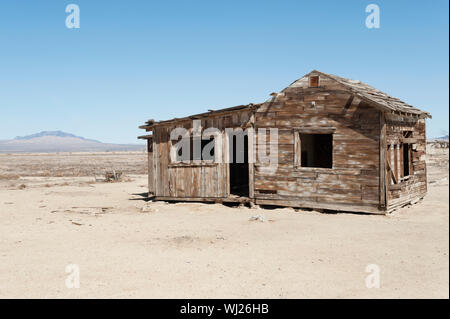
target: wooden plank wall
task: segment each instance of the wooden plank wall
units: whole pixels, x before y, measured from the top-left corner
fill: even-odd
[[[239,127],[249,121],[251,113],[247,110],[241,110],[221,115],[213,115],[200,119],[202,128],[217,128],[221,131],[223,139],[222,159],[222,163],[180,164],[173,165],[170,161],[170,132],[177,127],[182,127],[188,129],[192,129],[193,124],[192,120],[186,120],[155,126],[153,130],[154,147],[153,156],[154,181],[155,193],[157,197],[183,198],[224,198],[228,196],[228,170],[225,161],[225,157],[227,153],[227,145],[225,142],[225,128],[230,128]]]
[[[413,120],[393,115],[389,115],[386,120],[386,132],[387,158],[390,163],[392,172],[388,172],[387,178],[388,190],[387,189],[388,211],[405,204],[421,198],[427,193],[426,160],[425,162],[426,150],[425,119],[419,119]],[[401,142],[409,142],[410,152],[411,156],[410,161],[410,173],[409,177],[403,176],[403,154],[402,149],[407,146]],[[412,135],[406,141],[404,138],[404,132],[411,131]]]
[[[240,127],[249,122],[254,123],[256,140],[255,149],[257,155],[262,145],[260,128],[267,128],[265,147],[268,152],[271,143],[278,142],[277,167],[274,171],[256,155],[256,164],[250,166],[250,197],[254,197],[256,203],[353,211],[382,213],[401,204],[423,196],[426,192],[425,137],[425,120],[410,121],[383,113],[355,96],[340,84],[321,75],[318,88],[310,88],[307,76],[296,82],[254,111],[244,110],[215,114],[201,118],[202,128],[216,127],[223,135],[222,163],[193,165],[173,165],[170,161],[170,131],[176,127],[192,128],[192,120],[182,120],[154,126],[152,161],[153,173],[152,180],[156,197],[187,199],[225,198],[229,196],[229,170],[225,161],[228,153],[225,128]],[[294,150],[302,145],[296,132],[304,130],[311,132],[333,131],[333,168],[301,168],[300,156]],[[412,131],[413,135],[408,142],[416,141],[411,159],[411,177],[404,181],[400,165],[403,154],[398,147],[405,131]],[[278,141],[270,141],[269,128],[278,128]]]
[[[147,139],[147,146],[148,166],[148,186],[149,194],[154,195],[153,176],[153,143],[152,139]]]
[[[346,210],[377,211],[380,203],[380,151],[380,112],[353,96],[340,85],[334,81],[321,77],[318,88],[309,88],[308,78],[304,78],[274,98],[272,102],[266,103],[256,111],[255,129],[277,127],[279,132],[278,159],[278,168],[274,173],[257,160],[255,166],[255,198],[263,203],[283,204],[316,207],[327,207],[331,204]],[[312,133],[316,130],[334,128],[333,141],[333,168],[296,168],[295,143],[300,144],[293,133],[300,128],[310,128]],[[261,146],[257,137],[257,149]]]

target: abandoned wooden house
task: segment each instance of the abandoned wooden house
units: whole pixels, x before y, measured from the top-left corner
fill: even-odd
[[[138,138],[147,139],[148,147],[149,194],[156,200],[219,202],[248,202],[257,204],[367,213],[387,213],[398,207],[420,200],[427,193],[425,120],[430,114],[405,103],[364,83],[317,71],[312,71],[263,103],[238,106],[159,122],[150,120],[140,127],[150,133]],[[201,150],[185,152],[196,148]]]

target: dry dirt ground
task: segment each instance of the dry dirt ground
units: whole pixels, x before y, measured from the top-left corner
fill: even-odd
[[[146,190],[145,153],[0,155],[0,298],[287,298],[449,298],[449,218],[448,151],[438,150],[429,157],[429,192],[423,201],[411,207],[403,208],[387,216],[347,214],[327,214],[289,209],[254,209],[229,207],[218,204],[180,203],[174,204],[145,202],[142,195]],[[105,169],[123,170],[126,181],[114,183],[96,182],[93,174],[101,175]],[[79,267],[80,288],[66,288],[66,266],[74,263]],[[366,266],[376,264],[380,271],[380,288],[366,288]],[[248,220],[255,215],[265,216],[266,222]]]

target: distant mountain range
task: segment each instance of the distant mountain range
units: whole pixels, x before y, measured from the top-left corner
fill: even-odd
[[[25,136],[19,136],[11,140],[0,140],[0,153],[13,153],[40,152],[44,153],[53,152],[97,152],[120,151],[141,151],[145,149],[145,145],[133,144],[121,144],[103,143],[99,141],[78,136],[73,134],[60,131],[44,131],[42,132]]]
[[[33,135],[22,136],[18,136],[14,139],[17,140],[28,140],[40,137],[47,136],[67,137],[78,138],[83,140],[96,142],[101,143],[100,141],[91,139],[87,139],[83,137],[77,136],[73,134],[64,132],[62,131],[41,131],[43,132],[32,134]]]
[[[448,143],[449,139],[449,135],[444,135],[446,136],[439,137],[428,139],[428,141],[447,141]]]

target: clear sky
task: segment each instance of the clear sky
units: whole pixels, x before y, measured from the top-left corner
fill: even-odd
[[[45,130],[61,130],[105,142],[136,143],[136,136],[144,133],[136,127],[149,118],[161,120],[237,105],[265,101],[271,92],[277,92],[313,69],[363,81],[391,95],[432,113],[433,119],[427,122],[428,137],[434,137],[449,133],[449,103],[449,13],[448,0],[418,1],[405,0],[375,1],[348,0],[344,1],[262,1],[214,1],[75,0],[69,1],[55,0],[35,1],[13,0],[0,2],[0,139],[8,139]],[[370,2],[380,6],[380,29],[369,29],[365,27],[366,7]],[[66,29],[66,5],[76,3],[80,9],[80,29]]]

